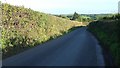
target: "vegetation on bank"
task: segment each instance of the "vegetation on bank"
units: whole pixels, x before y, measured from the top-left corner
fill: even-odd
[[[73,27],[77,26],[82,25],[81,23],[73,21],[68,20],[54,16],[47,14],[36,11],[34,11],[31,9],[25,8],[22,6],[14,6],[7,4],[3,4],[2,2],[2,8],[1,6],[2,11],[2,15],[1,32],[2,35],[0,41],[1,46],[2,44],[3,59],[18,53],[27,49],[33,47],[46,41],[50,39],[56,38],[58,36],[62,35],[63,33],[67,33],[69,29],[71,29]]]
[[[113,58],[114,57],[116,65],[118,65],[119,67],[120,63],[120,15],[114,15],[110,17],[104,17],[97,21],[93,22],[88,25],[88,29],[94,33],[98,38],[104,47],[107,47],[112,54]]]

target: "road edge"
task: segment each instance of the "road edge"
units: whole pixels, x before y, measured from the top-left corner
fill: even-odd
[[[109,67],[108,66],[111,68],[111,67],[116,68],[117,65],[115,63],[114,58],[113,58],[111,53],[110,50],[101,43],[100,40],[96,35],[97,34],[94,34],[91,30],[87,29],[87,32],[88,30],[91,34],[95,35],[94,36],[98,41],[98,42],[100,45],[102,49],[102,52],[105,63],[105,68]],[[107,66],[107,67],[106,67],[106,66]]]

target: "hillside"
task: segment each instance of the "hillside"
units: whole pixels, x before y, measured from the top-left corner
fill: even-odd
[[[34,11],[31,9],[25,8],[22,6],[14,6],[7,4],[2,4],[2,35],[0,41],[2,45],[3,57],[4,58],[8,57],[23,51],[27,49],[35,46],[49,40],[57,37],[58,36],[62,35],[67,32],[69,32],[67,31],[73,27],[82,25],[83,24],[75,21],[72,21],[65,19],[50,15],[51,14],[47,14],[36,11]]]

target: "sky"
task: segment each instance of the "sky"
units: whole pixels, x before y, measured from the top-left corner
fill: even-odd
[[[74,14],[72,13],[76,12],[80,14],[93,14],[108,13],[117,13],[118,11],[118,1],[120,0],[0,0],[2,3],[8,3],[12,5],[23,6],[27,8],[30,8],[34,10],[46,13],[53,14]]]

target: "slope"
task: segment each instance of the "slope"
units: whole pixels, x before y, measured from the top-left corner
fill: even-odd
[[[61,35],[66,32],[71,28],[73,27],[82,25],[82,23],[77,22],[64,19],[54,16],[53,16],[49,14],[41,13],[43,12],[34,11],[31,9],[25,8],[22,6],[12,6],[14,5],[4,4],[2,2],[2,25],[1,23],[2,29],[1,27],[2,31],[2,35],[0,41],[2,45],[3,57],[4,58],[8,57],[23,51],[29,48],[31,48],[46,41],[50,39],[56,38],[56,37]]]

